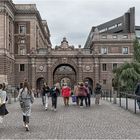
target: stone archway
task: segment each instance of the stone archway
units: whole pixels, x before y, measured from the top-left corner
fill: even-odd
[[[43,86],[45,79],[42,77],[41,77],[37,79],[36,82],[36,89],[41,90]]]
[[[70,86],[71,84],[71,88],[73,88],[75,83],[76,83],[76,71],[75,70],[71,65],[67,64],[61,64],[59,65],[54,69],[53,74],[53,83],[59,83],[61,88],[61,85],[65,82],[69,83]],[[66,81],[66,79],[69,79],[69,81]],[[62,81],[63,80],[65,81]]]

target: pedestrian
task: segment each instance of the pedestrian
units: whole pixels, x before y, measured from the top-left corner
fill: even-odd
[[[135,93],[137,96],[140,96],[140,84],[140,80],[139,80],[136,86]],[[140,97],[138,98],[137,99],[137,103],[140,111]]]
[[[4,82],[2,85],[3,88],[1,89],[4,91],[6,91],[6,102],[8,102],[7,90],[6,85]]]
[[[74,86],[74,94],[76,97],[76,103],[78,107],[79,105],[79,99],[78,92],[78,88],[80,85],[80,83],[78,83],[78,84]]]
[[[0,123],[3,123],[3,120],[4,116],[8,114],[9,113],[6,108],[6,91],[3,90],[3,86],[4,85],[0,84]]]
[[[99,104],[100,99],[101,95],[101,91],[102,93],[101,89],[101,85],[98,83],[97,82],[95,89],[95,104]]]
[[[48,83],[44,83],[43,90],[42,89],[44,97],[44,103],[45,109],[47,112],[48,107],[48,103],[50,94],[50,89],[48,85],[46,84]]]
[[[31,105],[33,104],[34,100],[34,95],[30,87],[29,88],[29,84],[26,80],[23,85],[23,89],[22,87],[19,91],[19,97],[20,105],[22,110],[23,118],[23,124],[26,129],[26,131],[29,131],[29,118],[31,114]]]
[[[92,91],[91,86],[90,88],[88,82],[85,82],[85,87],[87,92],[87,96],[85,98],[85,102],[86,106],[89,106],[90,108],[91,103],[91,99]]]
[[[64,83],[63,88],[62,86],[62,91],[61,92],[63,97],[64,103],[65,106],[69,106],[69,98],[71,95],[71,90],[67,85],[67,83]]]
[[[57,105],[57,98],[60,93],[59,89],[55,86],[57,85],[55,83],[50,90],[50,95],[52,99],[52,110],[56,111]]]
[[[83,107],[83,101],[87,95],[87,91],[85,87],[84,88],[84,84],[85,83],[81,82],[79,88],[78,86],[78,90],[77,93],[78,91],[78,96],[80,100],[80,106]]]

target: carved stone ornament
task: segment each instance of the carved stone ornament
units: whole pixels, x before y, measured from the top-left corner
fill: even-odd
[[[85,66],[85,68],[87,71],[91,70],[91,67],[89,66]]]
[[[68,59],[67,61],[67,58],[62,58],[62,63],[67,63]]]
[[[39,66],[39,70],[42,71],[43,71],[44,67],[45,66],[40,65],[42,66]]]

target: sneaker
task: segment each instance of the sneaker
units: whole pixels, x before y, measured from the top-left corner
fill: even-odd
[[[54,109],[55,112],[58,110]]]
[[[29,126],[27,124],[25,125],[26,131],[29,131]]]
[[[47,111],[48,109],[46,106],[45,110]]]

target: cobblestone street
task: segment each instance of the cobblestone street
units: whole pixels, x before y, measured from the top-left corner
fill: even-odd
[[[35,102],[32,107],[32,115],[30,121],[30,131],[26,132],[22,124],[22,116],[20,108],[18,102],[13,104],[7,105],[7,107],[10,113],[4,118],[4,123],[0,127],[0,138],[3,139],[67,139],[123,139],[140,139],[140,113],[136,114],[136,115],[108,102],[101,99],[101,105],[94,105],[94,99],[92,99],[92,104],[90,108],[87,107],[81,108],[72,103],[71,102],[69,107],[64,107],[62,98],[59,98],[58,103],[58,107],[56,113],[50,110],[51,106],[49,106],[49,110],[45,111],[41,103],[41,98],[37,98]]]

